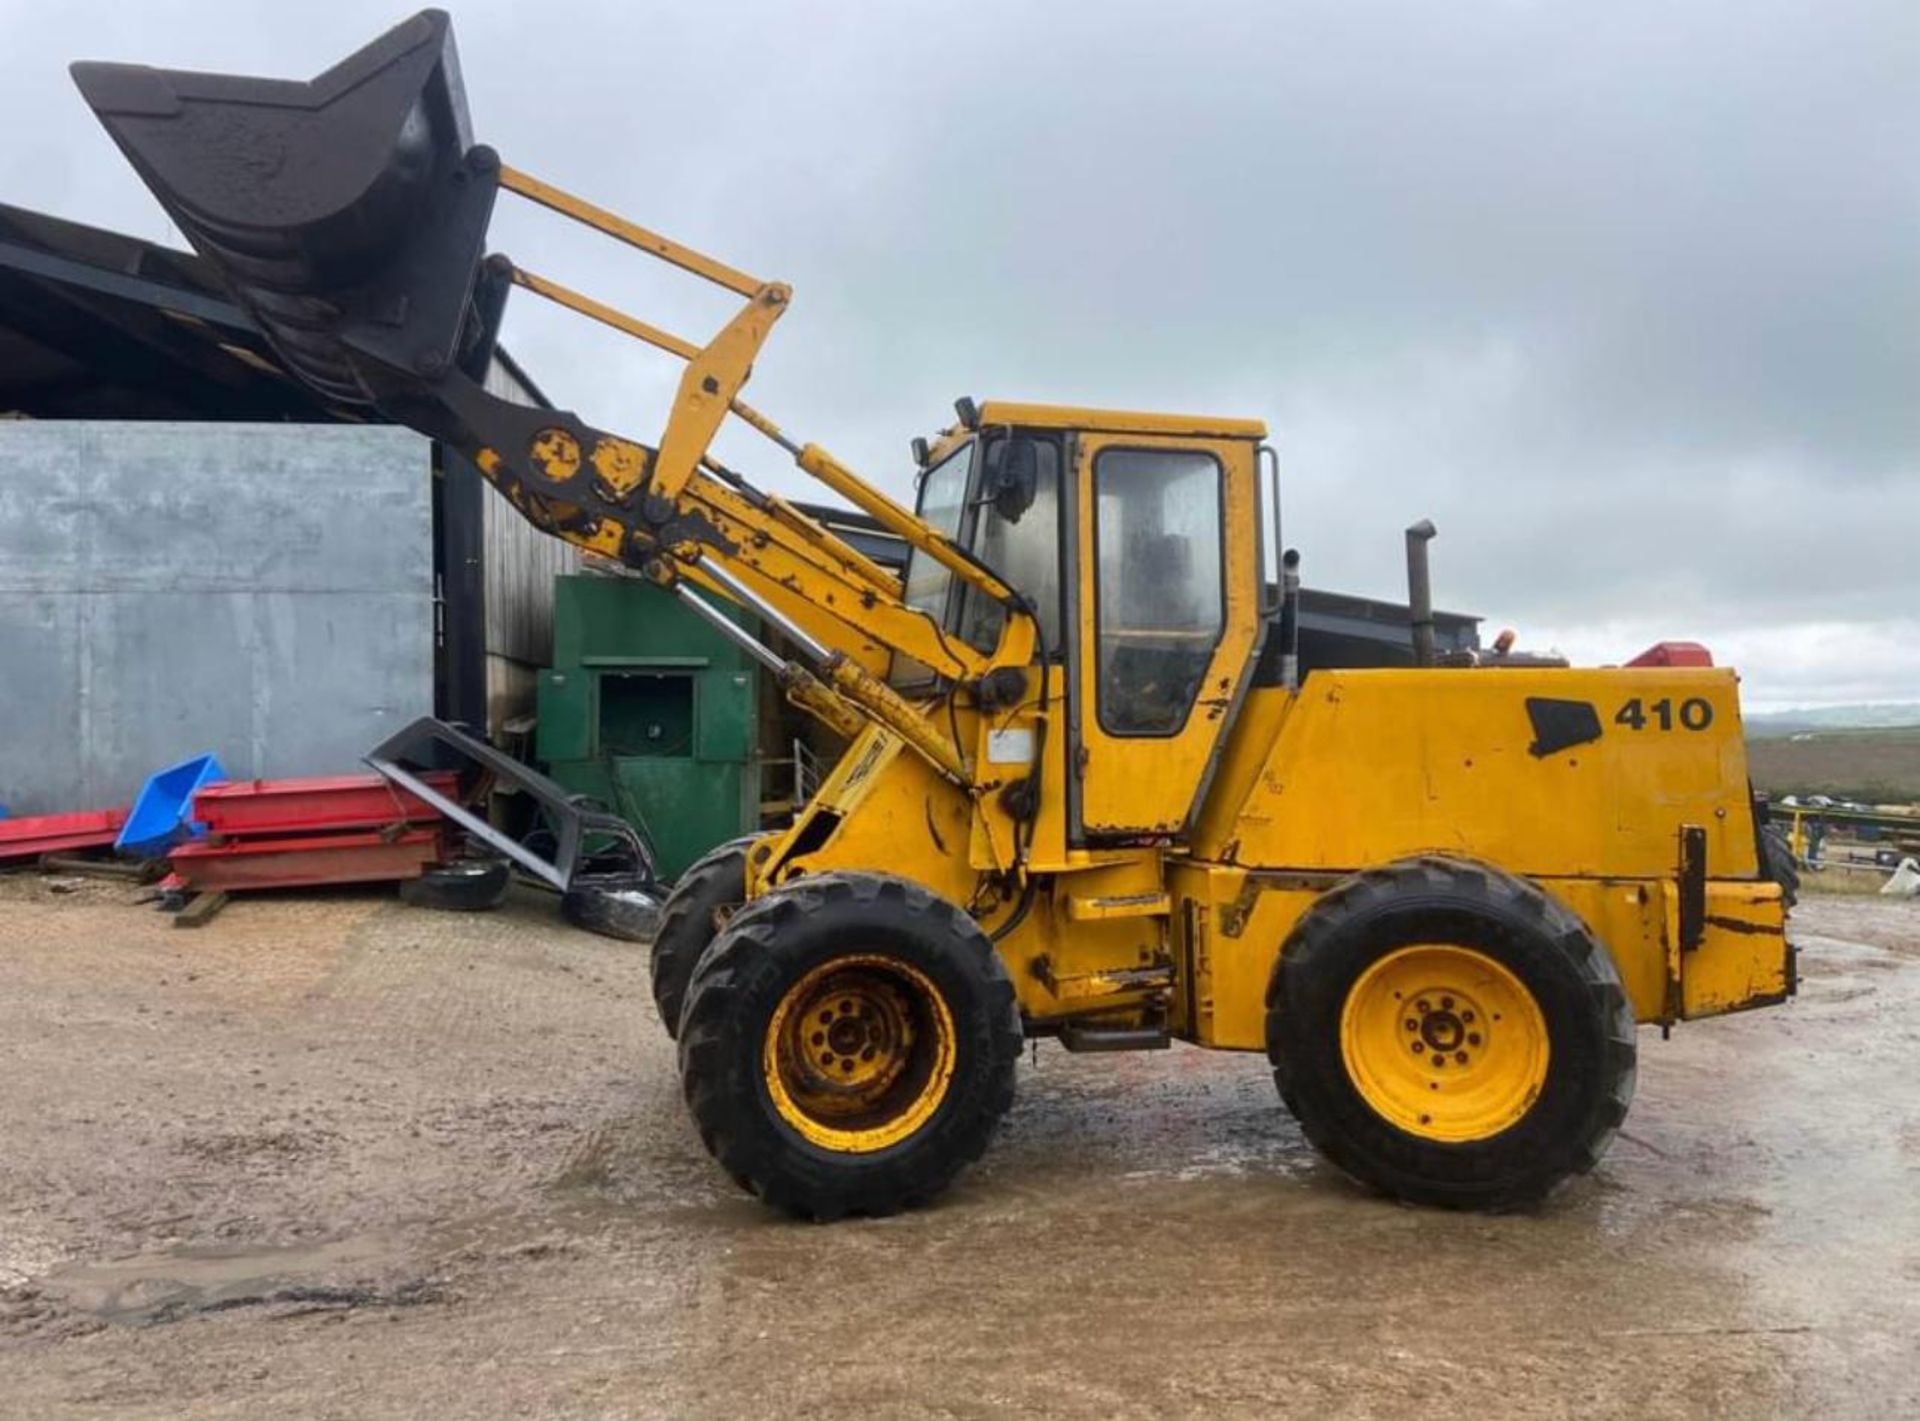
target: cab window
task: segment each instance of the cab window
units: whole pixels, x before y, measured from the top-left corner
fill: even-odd
[[[1035,605],[1044,652],[1057,653],[1061,648],[1059,516],[1062,460],[1059,442],[1045,438],[1027,438],[1035,457],[1034,499],[1015,519],[1007,519],[988,501],[980,500],[970,541],[975,555]],[[960,636],[978,651],[991,651],[998,643],[1005,621],[1005,607],[974,588],[966,592]],[[988,485],[1011,441],[1002,436],[986,442],[983,456]]]
[[[1175,734],[1184,726],[1223,631],[1225,607],[1222,568],[1221,466],[1212,455],[1196,450],[1109,449],[1099,453],[1094,467],[1098,716],[1102,729],[1113,736],[1163,736]]]

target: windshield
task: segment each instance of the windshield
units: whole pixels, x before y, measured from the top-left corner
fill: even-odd
[[[974,445],[971,441],[927,472],[921,484],[918,516],[947,537],[959,542]],[[906,602],[945,624],[948,596],[954,578],[952,571],[918,549],[909,552],[904,585]]]
[[[970,441],[928,470],[921,478],[917,511],[922,519],[950,539],[960,542],[975,443]],[[909,550],[904,579],[905,603],[930,615],[941,627],[947,626],[954,573],[921,550]],[[918,685],[932,679],[932,668],[904,654],[896,654],[889,680],[896,686]]]
[[[973,554],[1034,603],[1043,647],[1055,655],[1061,647],[1059,530],[1063,453],[1059,439],[1049,436],[1019,436],[1033,452],[1034,482],[1032,502],[1009,519],[979,489],[992,484],[1011,441],[1010,433],[967,443],[923,474],[917,510],[921,518]],[[920,550],[909,552],[904,579],[904,600],[980,651],[991,651],[1002,635],[1006,608],[974,587],[956,588],[956,574]],[[896,655],[889,681],[897,687],[919,687],[934,678],[931,668],[909,656]],[[984,447],[985,474],[974,467]]]

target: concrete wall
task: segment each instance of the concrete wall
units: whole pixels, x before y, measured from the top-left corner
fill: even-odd
[[[433,710],[433,630],[429,443],[411,432],[388,427],[0,421],[0,801],[17,814],[102,806],[128,800],[150,771],[193,754],[214,750],[236,778],[352,771],[366,750],[404,722]]]

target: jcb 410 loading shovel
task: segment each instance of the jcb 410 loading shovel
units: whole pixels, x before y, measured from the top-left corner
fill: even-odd
[[[1589,669],[1497,651],[1435,665],[1424,579],[1416,577],[1410,666],[1299,672],[1296,554],[1276,558],[1278,471],[1260,420],[961,399],[956,423],[915,443],[917,506],[910,510],[745,402],[744,385],[792,293],[508,167],[473,139],[447,17],[428,10],[307,84],[82,63],[74,73],[94,109],[193,245],[228,282],[295,375],[344,411],[374,411],[455,446],[533,523],[647,576],[750,653],[847,749],[790,827],[724,847],[689,873],[662,911],[652,982],[702,1137],[728,1174],[778,1207],[813,1217],[885,1212],[931,1198],[985,1147],[1010,1102],[1021,1039],[1048,1035],[1073,1050],[1196,1045],[1267,1053],[1283,1097],[1326,1156],[1358,1179],[1407,1199],[1474,1208],[1525,1204],[1597,1161],[1627,1108],[1636,1071],[1635,1029],[1776,1003],[1793,987],[1780,868],[1750,801],[1735,676],[1699,663]],[[655,445],[488,395],[483,378],[510,287],[560,304],[686,362],[671,416]],[[740,308],[705,342],[678,336],[484,249],[491,210],[505,190],[735,294]],[[910,549],[899,575],[709,454],[724,419],[739,418]],[[747,609],[764,638],[722,612],[721,601]],[[1271,597],[1262,568],[1277,559],[1285,592]]]

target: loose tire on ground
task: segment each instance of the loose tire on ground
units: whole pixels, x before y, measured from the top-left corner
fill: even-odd
[[[1268,995],[1267,1046],[1281,1096],[1317,1149],[1357,1181],[1407,1201],[1461,1208],[1505,1209],[1537,1202],[1568,1175],[1590,1171],[1610,1143],[1631,1103],[1636,1071],[1635,1018],[1610,955],[1581,921],[1532,884],[1481,864],[1430,856],[1364,872],[1330,891],[1300,920],[1277,962]]]
[[[679,1055],[683,1089],[703,1141],[725,1172],[768,1203],[798,1217],[828,1220],[851,1214],[884,1215],[931,1200],[983,1152],[1011,1103],[1023,1034],[1012,985],[992,944],[965,912],[914,882],[877,874],[833,873],[803,879],[767,893],[736,913],[696,966],[680,1024]]]
[[[602,936],[629,942],[648,942],[656,935],[661,916],[660,901],[637,882],[588,882],[578,882],[562,894],[560,907],[563,918],[573,925]]]
[[[650,970],[653,999],[669,1038],[677,1038],[681,1014],[693,968],[731,914],[745,899],[746,854],[759,835],[748,835],[717,846],[683,872],[665,902],[652,946]]]
[[[427,869],[417,878],[401,881],[400,892],[401,899],[411,905],[445,911],[488,911],[499,907],[504,900],[510,884],[510,869],[503,859],[464,859]]]

